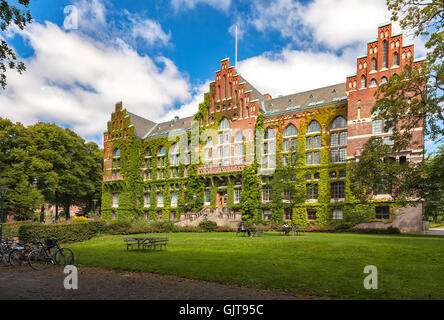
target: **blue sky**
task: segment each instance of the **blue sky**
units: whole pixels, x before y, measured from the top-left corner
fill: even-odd
[[[100,143],[115,102],[122,100],[127,110],[156,121],[170,120],[174,115],[187,116],[193,114],[220,66],[220,60],[229,57],[234,65],[235,40],[234,25],[239,27],[238,71],[262,92],[276,96],[343,82],[347,74],[355,72],[356,56],[364,54],[367,41],[377,36],[377,25],[389,19],[384,0],[315,0],[307,1],[285,0],[144,0],[119,1],[107,0],[31,0],[30,10],[35,21],[22,32],[13,29],[2,35],[16,50],[27,66],[27,70],[22,76],[8,72],[8,88],[0,97],[0,116],[29,125],[38,121],[52,122],[71,128],[85,138]],[[415,38],[416,58],[424,55],[424,40]],[[76,19],[78,28],[71,27]],[[395,24],[394,31],[400,31]]]

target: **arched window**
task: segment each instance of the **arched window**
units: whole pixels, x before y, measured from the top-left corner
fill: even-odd
[[[166,152],[165,153],[165,149],[162,145],[158,150],[158,151],[157,155],[160,156],[164,156]]]
[[[375,79],[372,79],[370,85],[372,87],[377,86],[377,83]]]
[[[387,68],[387,42],[385,39],[383,42],[383,51],[382,62],[382,66],[383,68]]]
[[[337,129],[342,129],[347,128],[347,123],[345,119],[341,116],[337,116],[333,121],[331,127],[332,130]]]
[[[297,128],[292,124],[290,124],[286,129],[284,133],[283,148],[282,152],[283,154],[282,160],[282,164],[285,168],[286,167],[291,163],[291,165],[295,167],[297,159],[297,155],[295,154],[289,153],[291,152],[295,152],[297,149],[297,137],[296,139],[297,133],[298,135]]]
[[[238,92],[239,91],[235,90],[235,101],[234,105],[235,103],[235,108],[238,107]]]
[[[366,86],[366,78],[367,77],[363,76],[361,78],[361,88],[365,88]]]
[[[292,124],[290,124],[286,129],[284,133],[284,137],[296,136],[298,133],[296,127]]]
[[[380,84],[381,83],[382,84],[387,82],[387,78],[386,77],[382,77],[381,80]]]
[[[398,53],[394,53],[393,62],[393,64],[397,66],[398,64],[399,66],[399,57]]]
[[[314,133],[319,132],[321,131],[321,127],[319,123],[319,122],[315,121],[317,120],[312,120],[307,129],[307,133]]]
[[[116,157],[120,157],[120,151],[117,147],[114,151],[113,156]]]
[[[225,118],[224,118],[220,121],[219,126],[219,130],[225,130],[230,128],[230,126],[229,121]]]
[[[377,61],[374,57],[372,60],[372,71],[378,70],[377,69]]]

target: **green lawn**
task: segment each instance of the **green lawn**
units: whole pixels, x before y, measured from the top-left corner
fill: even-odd
[[[292,293],[298,295],[325,298],[356,299],[444,299],[444,237],[436,236],[404,235],[377,235],[310,233],[300,236],[282,236],[275,232],[268,232],[263,237],[253,238],[238,237],[233,233],[169,233],[168,251],[149,252],[127,251],[123,241],[126,236],[101,236],[85,242],[65,245],[73,250],[79,259],[80,265],[104,268],[178,275],[183,277],[206,280],[234,285]],[[378,268],[379,282],[379,290],[365,290],[362,282],[367,275],[363,273],[365,265],[374,265]]]

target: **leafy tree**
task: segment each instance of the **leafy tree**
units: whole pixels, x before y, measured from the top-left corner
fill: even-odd
[[[444,190],[444,148],[441,147],[435,155],[427,158],[424,163],[424,189],[423,195],[427,200],[425,204],[425,208],[426,216],[430,218],[435,222],[444,218],[444,196],[443,198]]]
[[[27,23],[31,23],[32,18],[29,10],[26,10],[29,4],[29,0],[18,0],[13,2],[20,4],[20,7],[9,3],[13,1],[0,0],[0,27],[3,32],[7,30],[12,24],[22,30],[23,30]],[[22,61],[17,61],[16,55],[13,49],[8,46],[7,42],[3,39],[1,39],[0,48],[0,84],[4,90],[7,84],[6,79],[6,74],[7,67],[17,70],[20,74],[27,69]]]
[[[28,128],[31,139],[31,144],[28,148],[28,152],[36,158],[42,165],[44,164],[47,170],[36,170],[32,172],[36,184],[45,196],[46,200],[52,203],[63,206],[67,221],[69,218],[69,209],[71,205],[88,203],[96,196],[99,189],[98,183],[101,181],[101,176],[102,170],[98,163],[102,159],[99,155],[98,148],[94,143],[85,144],[84,140],[75,133],[69,129],[64,129],[54,124],[49,124],[40,122]]]
[[[0,186],[10,189],[6,195],[5,205],[8,211],[13,214],[17,220],[23,220],[31,218],[33,212],[43,204],[44,198],[42,194],[37,188],[33,180],[30,176],[31,167],[37,165],[35,159],[26,152],[26,148],[29,142],[28,135],[25,127],[19,123],[15,124],[8,120],[0,118]]]

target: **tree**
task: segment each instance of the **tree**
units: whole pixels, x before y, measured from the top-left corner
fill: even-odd
[[[0,0],[0,27],[2,31],[6,31],[10,26],[12,24],[22,30],[23,30],[26,25],[32,21],[31,15],[29,10],[26,10],[29,4],[29,0],[17,0],[18,4],[21,5],[21,9],[15,5],[8,4],[12,1]],[[27,69],[22,61],[17,61],[16,55],[13,49],[8,46],[7,42],[3,39],[1,39],[0,48],[0,84],[4,90],[7,84],[6,79],[6,74],[7,67],[17,70],[20,74]]]
[[[427,200],[425,204],[425,213],[427,217],[432,218],[434,222],[444,219],[444,196],[443,198],[444,190],[444,148],[441,147],[435,155],[427,158],[424,163],[424,182],[423,195]]]
[[[93,198],[98,197],[99,184],[101,180],[102,171],[101,166],[97,163],[102,160],[97,147],[94,143],[85,144],[85,141],[70,129],[64,129],[54,124],[49,124],[40,122],[28,128],[31,141],[27,151],[41,163],[45,165],[46,170],[34,170],[32,173],[36,184],[43,194],[48,202],[63,206],[67,221],[70,218],[69,213],[70,206],[74,204],[83,204],[86,202],[90,203]]]
[[[42,194],[35,185],[34,180],[30,177],[31,167],[38,165],[38,161],[25,151],[30,140],[25,127],[19,123],[15,124],[8,120],[0,118],[0,186],[9,188],[9,191],[6,195],[6,207],[10,213],[14,214],[16,220],[23,220],[31,218],[34,211],[43,204],[44,198]],[[44,170],[44,167],[39,168]]]

